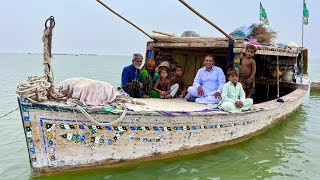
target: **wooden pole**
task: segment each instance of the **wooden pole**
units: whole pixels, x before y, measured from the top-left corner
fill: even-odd
[[[192,11],[204,20],[214,27],[223,34],[230,40],[234,39],[226,33],[220,28],[212,22],[198,12],[189,5],[183,0],[179,0],[179,1]]]
[[[176,35],[172,34],[171,34],[163,32],[153,30],[153,34],[154,33],[165,35],[170,37],[174,37]]]
[[[259,6],[259,23],[260,25],[262,20],[261,15],[261,7],[262,5],[260,1]]]
[[[276,62],[277,66],[276,70],[277,72],[277,98],[279,98],[279,56],[277,56],[277,64]]]
[[[113,10],[105,4],[99,0],[96,1],[98,2],[113,13],[119,17],[133,26],[143,33],[151,39],[156,40],[153,38],[148,34],[137,26],[125,18],[123,17],[119,14]]]
[[[301,69],[300,73],[301,77],[303,73],[303,58],[304,60],[303,54],[304,40],[304,18],[302,15],[302,40],[301,55],[301,67],[300,65]],[[304,6],[305,0],[303,0],[303,7],[302,5],[303,9],[304,11]],[[302,84],[302,81],[301,82]]]

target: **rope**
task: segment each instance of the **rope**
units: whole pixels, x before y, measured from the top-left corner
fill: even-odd
[[[44,61],[43,63],[45,67],[44,71],[45,75],[44,77],[35,76],[31,76],[25,81],[17,85],[16,92],[20,98],[24,98],[28,99],[33,102],[38,102],[47,100],[49,96],[50,97],[54,98],[53,95],[54,86],[53,85],[54,78],[53,77],[53,72],[51,66],[51,57],[52,59],[51,50],[51,46],[52,30],[54,26],[54,18],[51,16],[46,20],[45,27],[43,34],[42,40],[44,44]],[[47,27],[46,23],[49,21],[50,19],[50,27]]]
[[[20,98],[25,98],[31,99],[38,102],[47,100],[47,90],[51,85],[46,79],[45,77],[34,76],[30,76],[27,80],[17,85],[16,92]]]
[[[0,116],[0,119],[6,116],[19,109],[19,107],[18,107],[14,109],[5,114]]]
[[[125,116],[127,112],[127,108],[126,106],[122,113],[120,117],[114,121],[108,123],[104,122],[102,123],[97,121],[85,111],[86,110],[81,107],[82,106],[76,105],[77,108],[90,120],[99,125],[110,125],[120,122]]]
[[[53,84],[54,80],[53,73],[51,65],[51,59],[52,57],[50,53],[50,46],[49,42],[50,30],[51,32],[50,28],[45,27],[43,35],[42,40],[44,44],[44,61],[43,63],[45,67],[44,72],[48,82],[52,84]]]
[[[71,101],[73,100],[69,99],[68,98],[67,104],[73,108],[75,107],[84,115],[90,120],[95,123],[99,125],[109,125],[117,123],[121,121],[125,116],[128,110],[126,106],[125,106],[123,111],[120,117],[117,119],[111,122],[105,123],[107,122],[100,123],[102,122],[99,122],[92,117],[86,110],[79,105]]]

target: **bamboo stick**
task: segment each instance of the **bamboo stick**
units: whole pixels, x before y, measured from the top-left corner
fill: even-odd
[[[276,64],[277,64],[276,70],[277,74],[277,98],[279,98],[279,56],[277,56],[277,60]]]
[[[169,37],[165,36],[151,36],[153,37],[159,41],[164,42],[178,42],[176,43],[183,42],[188,42],[192,43],[203,42],[208,43],[220,41],[223,42],[223,41],[226,42],[228,41],[228,38],[222,37],[218,38],[206,37],[185,37],[173,36]],[[242,47],[245,45],[238,43],[236,46],[240,45]]]
[[[125,18],[123,17],[119,14],[113,10],[105,4],[99,0],[96,1],[98,2],[110,11],[119,17],[133,26],[143,33],[151,39],[156,40],[140,28]]]
[[[163,32],[153,30],[153,34],[154,33],[165,35],[171,37],[175,37],[175,35],[173,34],[171,34]]]
[[[179,1],[192,11],[200,17],[211,25],[213,26],[219,31],[223,34],[230,40],[234,39],[230,36],[219,27],[209,20],[194,9],[183,0],[179,0]]]

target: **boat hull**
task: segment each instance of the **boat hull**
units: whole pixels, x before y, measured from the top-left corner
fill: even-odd
[[[22,119],[28,150],[31,168],[33,177],[49,173],[85,168],[101,166],[103,167],[128,162],[187,154],[203,151],[230,144],[237,143],[246,139],[267,129],[294,111],[300,106],[307,91],[299,88],[289,94],[281,98],[285,102],[278,102],[274,100],[259,104],[259,109],[250,112],[217,114],[213,113],[197,113],[186,115],[167,116],[163,114],[146,112],[133,112],[126,115],[120,123],[109,125],[99,125],[89,120],[82,113],[75,110],[40,104],[31,103],[24,99],[18,99],[20,107]],[[93,113],[90,115],[100,122],[110,122],[118,118],[121,114],[116,114],[105,112]]]

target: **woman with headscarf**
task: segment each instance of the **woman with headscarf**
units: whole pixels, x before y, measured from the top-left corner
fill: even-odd
[[[154,60],[150,59],[149,58],[146,62],[144,70],[141,71],[141,77],[140,75],[141,81],[144,85],[148,84],[149,85],[144,87],[153,87],[155,83],[159,78],[159,74],[157,73],[155,69],[156,69],[156,65]],[[151,88],[147,90],[146,94],[149,94],[149,97],[156,98],[160,98],[160,93]]]

